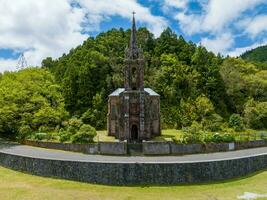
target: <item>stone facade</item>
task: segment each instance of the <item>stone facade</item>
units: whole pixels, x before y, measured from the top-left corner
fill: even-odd
[[[126,48],[125,55],[124,84],[124,88],[119,88],[109,95],[108,108],[108,135],[113,136],[121,140],[126,140],[130,142],[136,142],[149,139],[153,137],[161,134],[160,121],[160,96],[150,88],[144,88],[144,67],[145,61],[144,61],[142,49],[137,47],[137,38],[135,22],[134,16],[133,19],[130,43],[128,48]]]

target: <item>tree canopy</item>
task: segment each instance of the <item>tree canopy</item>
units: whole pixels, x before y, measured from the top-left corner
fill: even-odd
[[[267,52],[267,45],[263,46],[261,46],[251,50],[247,51],[241,55],[242,58],[246,60],[258,62],[267,62],[267,56],[266,58]]]
[[[47,131],[55,129],[56,126],[60,125],[62,121],[68,117],[68,113],[65,109],[64,99],[62,95],[60,86],[56,82],[53,75],[48,71],[44,69],[32,68],[31,68],[17,72],[5,72],[0,79],[0,133],[5,134],[14,134],[18,133],[22,135],[27,133],[31,133],[35,131]]]
[[[145,27],[138,30],[138,39],[139,45],[143,48],[146,61],[145,72],[145,86],[150,87],[161,95],[161,114],[163,127],[171,127],[180,128],[186,126],[190,126],[194,120],[205,123],[208,119],[217,121],[222,119],[227,123],[230,116],[234,113],[244,116],[248,116],[244,111],[246,103],[251,99],[257,102],[266,102],[267,87],[266,82],[266,71],[262,64],[249,62],[241,59],[229,58],[225,58],[208,51],[202,46],[198,46],[191,42],[187,42],[182,36],[178,36],[169,28],[162,32],[159,38],[155,38]],[[101,130],[106,127],[107,98],[110,93],[117,88],[123,86],[124,50],[128,43],[130,36],[130,30],[116,29],[112,29],[97,36],[88,38],[83,44],[73,49],[67,54],[55,60],[48,58],[44,59],[42,63],[43,67],[51,71],[62,88],[63,94],[65,100],[66,108],[71,114],[80,117],[85,121]],[[206,113],[207,109],[209,114]]]

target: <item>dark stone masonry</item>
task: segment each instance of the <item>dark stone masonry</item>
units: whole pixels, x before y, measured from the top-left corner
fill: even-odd
[[[124,88],[119,88],[109,95],[108,106],[108,135],[113,136],[121,140],[126,140],[129,142],[140,142],[143,140],[149,139],[153,137],[161,134],[160,121],[160,96],[150,88],[144,88],[144,69],[145,61],[143,57],[142,49],[137,46],[137,36],[135,23],[135,19],[133,16],[133,21],[131,34],[131,38],[129,46],[125,51]]]
[[[193,183],[215,181],[223,180],[247,175],[256,171],[264,169],[267,167],[267,153],[260,155],[230,159],[214,160],[199,162],[185,162],[181,163],[177,162],[155,163],[121,162],[106,162],[74,161],[49,159],[30,157],[19,155],[9,154],[0,152],[0,165],[9,168],[41,176],[62,178],[70,180],[93,183],[111,185],[126,185],[149,184],[159,184],[168,185],[184,183]]]

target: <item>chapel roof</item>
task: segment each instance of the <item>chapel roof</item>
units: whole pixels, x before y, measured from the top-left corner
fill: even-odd
[[[125,88],[119,88],[117,89],[108,96],[118,96],[123,92],[125,91]],[[160,95],[150,88],[144,88],[145,93],[146,92],[151,96],[160,96]]]

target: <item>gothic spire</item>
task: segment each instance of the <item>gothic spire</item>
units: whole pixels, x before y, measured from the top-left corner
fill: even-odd
[[[136,29],[135,16],[135,12],[131,13],[133,14],[132,25],[131,33],[130,48],[131,50],[136,49],[137,49],[137,38]]]
[[[127,50],[127,52],[126,57],[128,58],[135,59],[139,58],[141,52],[140,51],[140,50],[137,45],[137,34],[135,18],[135,12],[131,13],[133,14],[132,24],[131,35],[129,47]]]

